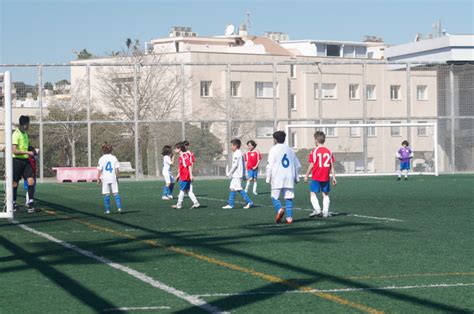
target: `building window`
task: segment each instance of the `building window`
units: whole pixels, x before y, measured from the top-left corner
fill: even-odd
[[[324,128],[317,128],[317,130],[322,131],[325,133],[326,137],[337,137],[337,129],[334,127],[326,127]],[[324,119],[323,124],[336,124],[337,122],[338,121],[330,120],[325,120]]]
[[[376,127],[374,126],[371,126],[367,128],[367,135],[370,137],[376,137],[377,133],[376,135]],[[367,121],[367,124],[373,124],[375,125],[375,121]]]
[[[366,88],[366,96],[367,100],[376,100],[376,92],[375,85],[367,85]]]
[[[314,99],[319,99],[319,85],[320,84],[316,83],[314,85]]]
[[[418,126],[417,129],[417,135],[420,136],[425,136],[429,135],[427,133],[427,127],[425,126]],[[427,123],[427,121],[418,121],[418,123]]]
[[[351,100],[355,100],[359,99],[359,85],[357,84],[349,84],[349,97]]]
[[[343,50],[344,59],[345,58],[353,58],[355,54],[355,46],[351,45],[344,45]]]
[[[290,109],[294,111],[295,109],[296,111],[296,94],[291,94],[290,97]]]
[[[401,100],[401,86],[399,85],[391,85],[390,88],[390,99],[393,100]]]
[[[295,132],[291,132],[291,143],[290,143],[292,148],[297,148],[297,133]]]
[[[341,55],[341,47],[338,45],[327,45],[327,56],[333,56],[340,57]]]
[[[256,133],[256,137],[259,138],[272,138],[273,136],[274,131],[273,130],[273,124],[271,123],[267,123],[263,122],[265,123],[259,123],[257,124]]]
[[[240,90],[240,86],[241,82],[239,81],[231,81],[230,91],[231,93],[231,97],[240,97],[241,95]]]
[[[255,82],[255,88],[256,98],[273,98],[273,83],[271,82]],[[276,92],[278,98],[278,82],[276,86]]]
[[[212,81],[201,81],[200,84],[200,93],[201,97],[210,97],[212,96],[211,89]]]
[[[337,99],[337,85],[333,83],[325,83],[323,84],[322,85],[322,95],[323,99]]]
[[[113,78],[112,81],[115,85],[117,89],[117,94],[121,96],[129,96],[133,95],[133,86],[134,78],[132,77],[125,77],[121,78]]]
[[[295,65],[291,64],[293,65],[290,65],[290,77],[292,78],[296,78],[296,76]]]
[[[399,126],[395,126],[391,127],[391,136],[393,137],[397,137],[401,136],[401,127]],[[402,122],[400,121],[392,121],[391,124],[399,124]]]
[[[417,85],[417,100],[420,101],[424,101],[428,100],[427,87],[427,85]]]
[[[360,127],[351,127],[350,130],[350,136],[353,137],[360,137]],[[350,124],[359,124],[359,121],[350,121]]]

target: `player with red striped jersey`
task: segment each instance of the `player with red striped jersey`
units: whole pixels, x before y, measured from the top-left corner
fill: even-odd
[[[177,204],[171,207],[174,208],[181,209],[185,194],[187,194],[193,203],[192,208],[199,208],[200,205],[196,197],[191,189],[191,183],[193,180],[193,164],[189,156],[186,152],[186,147],[183,141],[175,145],[175,152],[179,157],[179,173],[177,177],[179,178],[180,194],[179,192]]]
[[[249,140],[247,143],[248,151],[245,155],[245,159],[247,172],[247,182],[245,190],[246,194],[252,181],[254,182],[253,187],[253,194],[257,196],[257,186],[258,168],[260,163],[262,159],[260,152],[255,149],[257,145],[255,141]]]
[[[314,135],[316,146],[311,152],[308,160],[309,166],[304,179],[307,184],[309,174],[312,173],[312,180],[310,188],[310,199],[314,210],[310,215],[310,217],[322,217],[327,218],[329,215],[329,207],[330,201],[329,197],[330,187],[330,174],[332,174],[332,183],[335,187],[337,183],[334,168],[335,159],[332,153],[328,148],[324,146],[325,140],[325,134],[321,131],[317,131]],[[323,195],[323,208],[322,213],[317,196],[320,191]]]

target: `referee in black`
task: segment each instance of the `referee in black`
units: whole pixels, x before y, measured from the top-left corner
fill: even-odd
[[[29,200],[27,205],[28,213],[33,213],[36,211],[34,205],[34,174],[29,159],[30,156],[34,156],[34,152],[28,150],[29,146],[29,138],[27,133],[30,123],[30,117],[21,115],[19,119],[19,127],[14,131],[12,136],[13,166],[13,203],[15,212],[20,209],[16,201],[17,197],[18,184],[22,177],[28,181],[28,194]]]

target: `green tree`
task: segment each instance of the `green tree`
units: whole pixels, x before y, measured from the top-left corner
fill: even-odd
[[[83,50],[77,53],[76,51],[76,55],[78,60],[85,60],[93,58],[93,54],[89,52],[85,49],[83,49]]]
[[[50,82],[46,82],[44,85],[44,89],[51,90],[53,90],[53,84]]]

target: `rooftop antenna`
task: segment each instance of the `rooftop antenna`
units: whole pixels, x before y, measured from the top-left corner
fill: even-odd
[[[250,34],[251,22],[251,12],[249,11],[246,12],[247,22],[246,20],[248,34]]]

